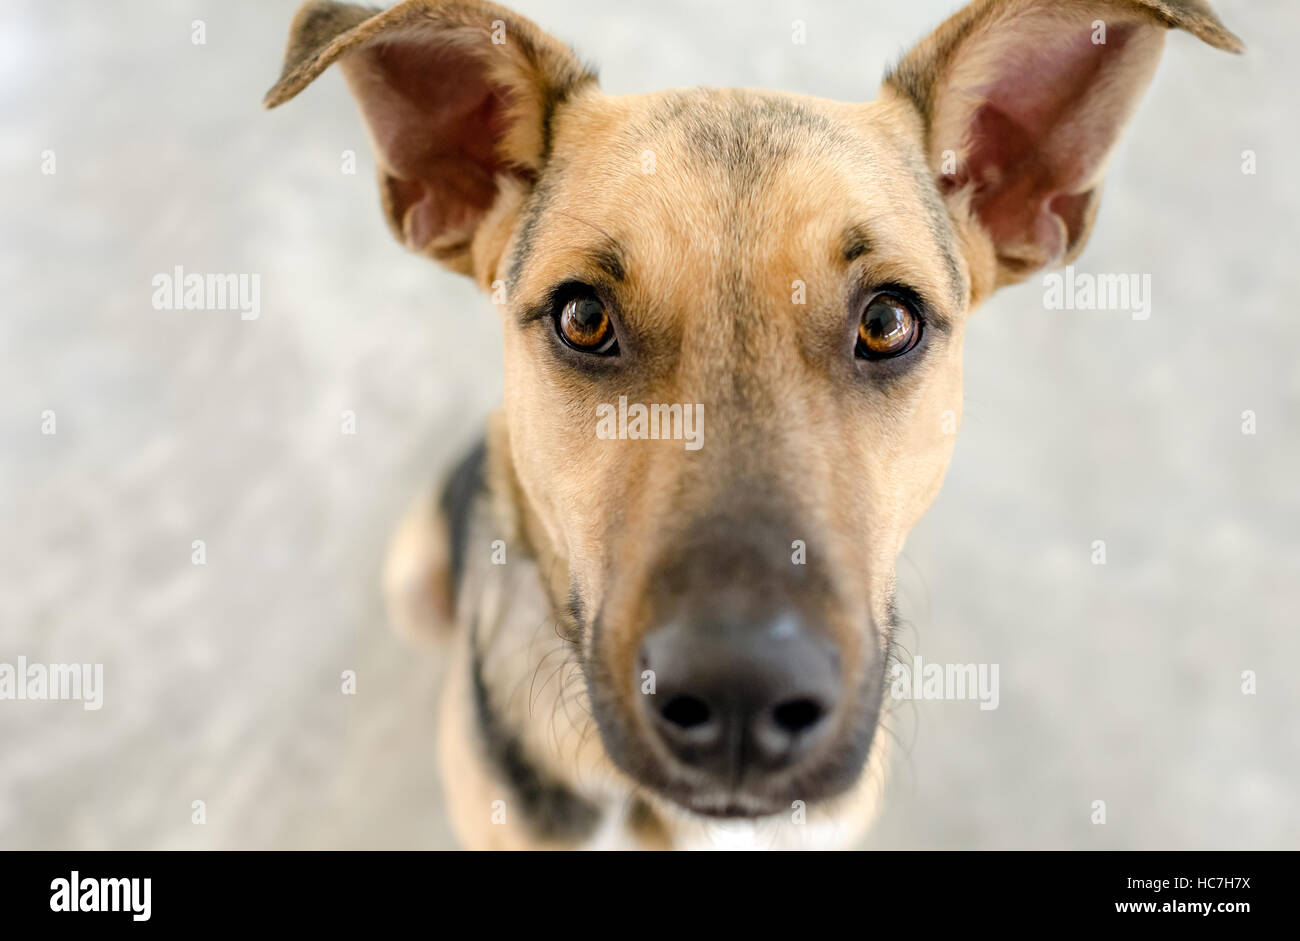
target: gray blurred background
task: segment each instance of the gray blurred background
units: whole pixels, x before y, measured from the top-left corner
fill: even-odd
[[[258,102],[276,76],[294,2],[8,2],[0,16],[0,352],[0,661],[104,663],[104,708],[54,702],[0,702],[0,848],[446,847],[452,842],[440,802],[434,746],[438,659],[404,645],[386,626],[377,585],[386,538],[406,503],[472,436],[501,393],[500,328],[494,309],[469,283],[399,249],[382,223],[366,137],[340,76],[332,71],[285,109],[265,114]],[[1279,0],[1217,0],[1217,9],[1250,48],[1238,59],[1177,34],[1111,169],[1096,231],[1078,270],[1152,274],[1153,315],[1044,311],[1040,279],[1000,294],[974,317],[967,342],[967,414],[944,491],[910,540],[900,566],[906,649],[931,661],[1000,664],[1001,706],[990,712],[968,702],[908,703],[888,721],[897,741],[883,814],[866,845],[884,848],[1300,848],[1300,630],[1300,387],[1296,247],[1300,5]],[[514,6],[598,64],[611,94],[699,84],[767,87],[840,99],[872,99],[884,66],[960,4],[947,0],[518,2]],[[262,314],[153,310],[151,277],[179,265],[193,272],[259,272]],[[340,695],[340,672],[357,670],[358,695]],[[1242,671],[1257,671],[1258,695],[1241,694]],[[340,435],[341,411],[356,412],[357,434]],[[358,152],[357,174],[340,173],[342,151]],[[206,541],[207,565],[191,565],[191,542]],[[791,44],[792,21],[807,22],[807,45]],[[207,824],[191,824],[192,801],[206,801]],[[1242,151],[1256,152],[1258,174],[1242,174]],[[1243,411],[1257,413],[1257,435],[1241,433]],[[1096,539],[1106,540],[1107,565],[1091,564]],[[40,433],[45,410],[57,414],[57,435]],[[1106,825],[1090,822],[1094,800],[1106,801]],[[192,43],[193,20],[205,21],[206,44]],[[57,173],[40,172],[45,150],[55,151]]]

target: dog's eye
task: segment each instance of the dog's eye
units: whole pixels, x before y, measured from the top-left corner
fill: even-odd
[[[572,348],[581,352],[602,355],[612,355],[617,352],[616,337],[612,322],[603,304],[594,294],[583,292],[570,297],[561,304],[556,314],[556,330],[563,341]]]
[[[857,355],[867,359],[883,359],[898,356],[911,350],[919,340],[921,332],[921,321],[908,301],[895,294],[883,292],[874,296],[867,304],[858,327]]]

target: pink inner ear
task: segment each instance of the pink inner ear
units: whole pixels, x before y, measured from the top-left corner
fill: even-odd
[[[1111,81],[1114,72],[1126,69],[1125,48],[1137,29],[1136,25],[1111,25],[1104,44],[1092,44],[1090,31],[1081,29],[1066,42],[1048,43],[998,64],[999,78],[977,91],[982,101],[968,121],[968,147],[963,175],[947,183],[948,188],[973,183],[972,208],[998,245],[1029,251],[1045,263],[1062,258],[1083,233],[1087,215],[1088,195],[1129,111],[1130,83]]]
[[[402,38],[371,46],[343,64],[374,139],[379,160],[386,173],[385,184],[391,212],[409,247],[420,251],[436,240],[447,248],[467,239],[497,195],[496,175],[509,169],[496,150],[504,129],[507,92],[488,83],[483,63],[473,54],[449,44]]]

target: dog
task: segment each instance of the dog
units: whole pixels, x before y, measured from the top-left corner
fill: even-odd
[[[996,289],[1076,259],[1093,228],[1106,160],[1154,74],[1168,30],[1178,28],[1225,52],[1244,49],[1204,0],[974,0],[888,69],[875,102],[846,103],[754,90],[693,89],[612,98],[569,48],[509,9],[477,0],[408,0],[384,11],[330,2],[307,2],[293,19],[283,72],[264,104],[283,104],[338,61],[374,144],[383,212],[398,242],[479,283],[504,320],[505,394],[480,443],[397,527],[384,581],[393,619],[404,632],[448,638],[453,651],[440,714],[439,747],[451,822],[468,848],[706,847],[724,845],[824,848],[854,846],[878,811],[886,749],[878,730],[895,621],[895,563],[908,533],[935,497],[948,466],[961,413],[962,343],[967,316]]]

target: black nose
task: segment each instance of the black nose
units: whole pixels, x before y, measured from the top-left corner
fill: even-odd
[[[840,696],[840,669],[835,647],[809,629],[798,615],[782,612],[755,624],[717,624],[678,620],[650,632],[641,647],[641,669],[654,672],[654,693],[641,696],[651,726],[679,761],[735,784],[745,775],[781,770],[796,764],[831,728]]]

